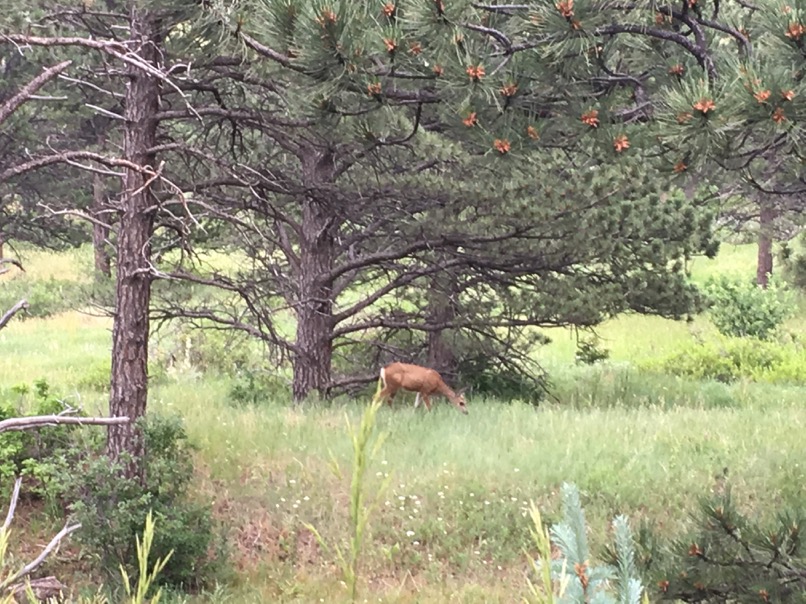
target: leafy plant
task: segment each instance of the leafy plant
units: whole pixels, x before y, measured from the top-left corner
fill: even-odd
[[[702,380],[714,380],[727,383],[741,379],[746,379],[759,382],[784,383],[806,383],[806,350],[797,345],[737,338],[725,338],[715,342],[709,342],[683,349],[665,358],[650,361],[643,364],[644,368],[674,375]]]
[[[77,538],[94,556],[100,568],[111,575],[112,570],[121,567],[131,576],[138,576],[138,553],[135,547],[135,536],[152,510],[162,527],[150,546],[155,557],[164,558],[172,551],[171,559],[163,567],[157,582],[186,589],[199,588],[212,575],[223,560],[223,553],[219,546],[211,558],[207,553],[217,545],[209,504],[195,500],[190,495],[194,476],[192,456],[193,450],[179,418],[148,417],[143,423],[146,453],[144,459],[146,479],[144,483],[124,477],[122,470],[126,459],[117,464],[104,455],[87,456],[72,463],[79,470],[68,477],[64,486],[73,517],[85,527]]]
[[[26,487],[29,493],[45,498],[52,503],[58,496],[58,489],[54,479],[64,468],[65,455],[74,445],[72,436],[75,432],[68,426],[45,427],[35,432],[11,431],[0,434],[0,485],[9,483],[17,475],[35,479],[26,481]],[[11,392],[18,396],[17,400],[0,401],[0,420],[27,415],[21,411],[23,407],[32,408],[32,415],[46,415],[59,414],[67,408],[60,398],[51,394],[49,383],[44,379],[35,381],[32,388],[25,384],[21,384],[13,388]]]
[[[237,404],[254,405],[259,405],[272,400],[287,399],[289,395],[289,388],[273,375],[266,376],[264,372],[246,368],[240,371],[230,390],[229,395],[230,400]]]
[[[718,279],[711,279],[706,285],[706,294],[711,319],[720,333],[727,336],[740,337],[750,337],[764,340],[769,339],[783,323],[794,311],[794,301],[789,290],[772,277],[766,290],[750,281],[731,279],[723,275]]]

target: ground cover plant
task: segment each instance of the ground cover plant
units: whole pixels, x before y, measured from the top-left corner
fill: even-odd
[[[588,521],[591,550],[600,561],[611,539],[609,525],[614,516],[625,513],[634,529],[649,525],[657,536],[672,538],[696,529],[692,515],[701,496],[731,480],[735,506],[763,522],[773,520],[778,510],[802,505],[801,485],[806,477],[800,458],[804,387],[796,380],[775,384],[745,376],[727,383],[641,369],[641,361],[664,358],[702,342],[719,343],[721,335],[701,315],[691,324],[644,317],[619,317],[597,330],[611,357],[590,365],[576,363],[574,333],[549,329],[552,342],[538,352],[552,375],[553,395],[536,407],[527,401],[471,398],[467,418],[440,401],[430,415],[413,409],[413,397],[399,396],[394,409],[380,408],[374,429],[387,436],[365,470],[366,493],[384,493],[368,520],[357,581],[359,595],[388,602],[438,601],[509,602],[529,594],[528,580],[536,580],[525,552],[535,554],[531,511],[534,502],[550,525],[562,520],[561,486],[565,481],[578,487]],[[179,417],[194,448],[194,495],[212,502],[213,518],[224,526],[230,569],[193,596],[166,591],[162,601],[307,602],[349,600],[332,544],[349,549],[352,448],[344,417],[358,427],[366,400],[288,406],[288,374],[263,375],[273,387],[252,390],[237,372],[201,367],[205,355],[176,358],[177,340],[163,334],[151,363],[165,363],[152,385],[151,413]],[[33,404],[35,396],[19,397],[20,386],[45,377],[53,394],[89,412],[103,411],[109,337],[109,319],[74,310],[15,322],[0,333],[0,393]],[[50,567],[78,592],[93,588],[77,540]],[[59,514],[32,499],[23,520],[33,537],[60,524]],[[702,281],[720,272],[719,262],[729,268],[747,249],[728,247],[724,255],[694,273]],[[28,259],[33,268],[25,278],[35,281],[47,274],[46,264],[64,262],[57,254]],[[194,332],[183,332],[179,342],[194,350]],[[796,316],[784,326],[796,335],[799,327]],[[663,594],[648,583],[654,600]]]

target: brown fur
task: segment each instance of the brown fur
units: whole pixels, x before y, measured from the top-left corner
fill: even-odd
[[[396,393],[401,388],[408,391],[417,392],[415,407],[419,406],[420,397],[425,403],[426,407],[430,412],[431,406],[430,395],[439,394],[444,396],[463,413],[467,414],[466,401],[461,391],[455,392],[448,386],[437,371],[416,365],[394,362],[381,369],[380,376],[383,386],[381,393],[381,398],[386,400],[390,407]]]

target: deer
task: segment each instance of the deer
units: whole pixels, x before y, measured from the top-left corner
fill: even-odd
[[[380,379],[383,387],[380,394],[381,400],[385,400],[391,408],[393,398],[399,389],[416,392],[415,409],[419,406],[421,400],[425,403],[426,409],[431,410],[430,396],[437,393],[442,395],[464,414],[468,414],[462,388],[459,392],[454,392],[445,382],[440,374],[435,370],[417,365],[395,362],[383,367],[380,371]]]

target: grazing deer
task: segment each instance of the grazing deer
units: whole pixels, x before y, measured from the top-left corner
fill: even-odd
[[[463,413],[467,414],[466,402],[461,390],[456,394],[444,381],[439,373],[435,370],[415,365],[395,362],[381,369],[380,376],[383,388],[380,394],[382,400],[386,399],[388,404],[392,406],[392,400],[399,389],[416,392],[415,409],[419,406],[421,398],[425,403],[426,408],[430,411],[431,407],[430,396],[435,393],[442,394]]]

